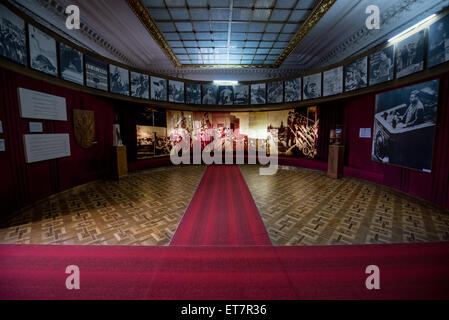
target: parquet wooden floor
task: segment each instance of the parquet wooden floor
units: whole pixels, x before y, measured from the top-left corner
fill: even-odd
[[[352,178],[345,178],[338,180],[327,178],[325,173],[282,166],[274,176],[259,176],[259,166],[244,165],[239,167],[255,201],[273,245],[315,245],[393,243],[432,241],[449,241],[449,212],[435,207],[425,202],[387,188]],[[203,176],[206,166],[180,166],[153,169],[133,174],[121,181],[109,180],[92,182],[41,201],[0,224],[0,244],[62,244],[85,245],[168,245]]]
[[[2,223],[0,227],[0,243],[33,244],[111,245],[167,245],[172,237],[178,225],[180,219],[188,205],[202,177],[205,167],[201,166],[190,166],[186,167],[171,167],[154,169],[133,174],[126,178],[118,181],[114,180],[97,181],[51,197],[16,215],[11,219]]]
[[[245,165],[240,168],[257,205],[273,245],[323,245],[346,244],[397,243],[436,241],[449,241],[449,212],[435,207],[425,202],[391,189],[352,178],[334,179],[327,178],[325,173],[296,168],[282,167],[274,176],[259,176],[258,167]]]

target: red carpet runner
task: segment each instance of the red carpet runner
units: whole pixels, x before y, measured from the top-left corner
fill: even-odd
[[[179,299],[219,299],[223,300],[260,299],[449,299],[449,243],[404,244],[394,245],[280,247],[267,246],[247,247],[140,247],[118,246],[64,246],[0,245],[0,299]],[[380,290],[367,290],[365,286],[365,268],[372,263],[380,267]],[[80,270],[80,290],[68,290],[65,285],[66,277],[65,270],[68,265],[77,265]]]
[[[179,225],[171,241],[171,245],[187,246],[206,245],[223,246],[272,245],[254,201],[238,166],[234,165],[212,165],[207,168],[198,188]]]

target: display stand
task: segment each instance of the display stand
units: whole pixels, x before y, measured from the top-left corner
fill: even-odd
[[[115,146],[114,149],[114,174],[116,178],[120,179],[128,176],[127,154],[126,146]]]
[[[345,149],[343,145],[331,145],[329,146],[328,169],[327,176],[331,178],[338,179],[342,177],[343,177],[344,163],[344,159]]]

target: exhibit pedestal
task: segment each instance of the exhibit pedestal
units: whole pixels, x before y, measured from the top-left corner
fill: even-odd
[[[127,152],[126,146],[115,146],[114,149],[114,174],[117,179],[120,179],[128,176]]]
[[[342,177],[343,177],[344,163],[344,156],[345,150],[344,146],[340,145],[331,145],[329,146],[328,169],[327,176],[331,178],[338,179]]]

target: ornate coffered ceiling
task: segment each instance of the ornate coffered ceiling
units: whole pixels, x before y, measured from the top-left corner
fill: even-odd
[[[433,13],[439,12],[449,6],[449,0],[333,0],[315,1],[318,5],[307,17],[304,21],[297,22],[298,26],[296,32],[275,59],[268,60],[266,65],[253,64],[258,68],[245,68],[233,66],[206,68],[197,68],[179,63],[167,56],[167,52],[142,20],[130,4],[135,0],[100,0],[92,1],[70,0],[7,0],[36,20],[60,35],[108,58],[135,67],[154,72],[182,78],[198,80],[228,79],[244,81],[264,80],[269,78],[288,76],[331,65],[383,43],[393,36]],[[72,4],[79,5],[81,13],[81,30],[66,30],[65,25],[65,7]],[[365,25],[366,15],[365,10],[368,5],[377,5],[381,13],[381,30],[368,30]],[[237,8],[248,5],[249,10],[258,9],[256,4],[258,0],[227,0],[222,3],[235,3]],[[144,0],[148,3],[154,2],[153,6],[175,3],[180,6],[188,6],[190,0]],[[265,4],[273,3],[265,10],[289,10],[276,7],[276,1],[263,0]],[[305,6],[315,0],[296,0],[291,3],[295,8],[303,2]],[[232,24],[240,21],[230,21],[231,29],[227,31],[232,36]],[[270,24],[270,18],[266,21],[249,22]],[[291,24],[287,18],[279,24]],[[207,4],[210,0],[196,0]],[[182,29],[178,36],[185,36]],[[271,66],[268,62],[275,61]],[[202,49],[198,44],[197,49]]]
[[[204,68],[211,69],[234,68],[278,68],[289,54],[294,50],[304,37],[334,4],[336,0],[218,0],[188,0],[184,1],[170,0],[127,0],[130,7],[177,68]]]

